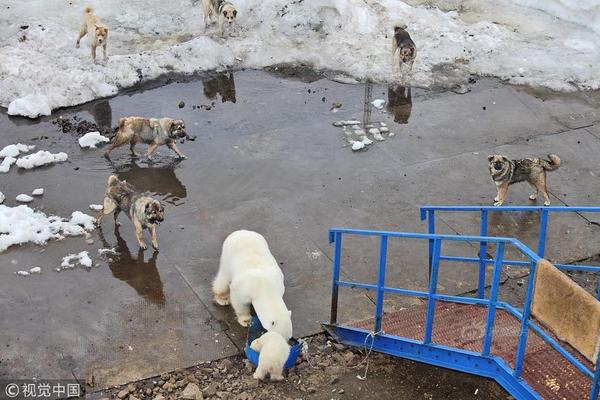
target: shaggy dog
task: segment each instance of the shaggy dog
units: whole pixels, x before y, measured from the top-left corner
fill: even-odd
[[[144,143],[149,145],[147,152],[148,159],[152,159],[153,154],[159,146],[165,144],[181,158],[184,159],[188,158],[176,147],[176,140],[187,137],[185,124],[183,120],[177,120],[170,118],[162,118],[158,119],[154,118],[147,119],[142,117],[125,117],[119,119],[119,126],[115,138],[105,154],[106,159],[110,157],[110,153],[116,148],[129,142],[132,155],[136,156],[140,155],[135,152],[135,145],[139,142]]]
[[[271,381],[280,381],[284,379],[282,373],[290,352],[290,347],[285,339],[278,332],[266,332],[260,337],[256,339],[252,342],[250,347],[254,350],[260,353],[257,369],[253,375],[254,379],[263,380],[269,373]]]
[[[108,179],[105,197],[103,203],[103,210],[100,211],[97,217],[97,224],[99,225],[103,216],[114,212],[115,224],[119,212],[124,211],[131,220],[135,228],[135,232],[140,248],[146,250],[147,246],[144,239],[143,230],[147,229],[151,232],[153,249],[158,250],[159,245],[155,226],[164,220],[164,209],[159,201],[150,197],[137,194],[133,186],[125,181],[120,181],[117,176],[111,175]]]
[[[86,34],[90,34],[91,38],[91,52],[94,63],[96,61],[96,47],[101,46],[103,50],[103,54],[105,61],[107,57],[106,49],[107,45],[108,28],[100,22],[99,18],[94,15],[92,7],[89,6],[85,8],[84,17],[84,21],[80,29],[79,35],[76,42],[76,48],[80,48],[80,41]]]
[[[511,160],[502,155],[492,155],[488,156],[489,168],[490,174],[497,188],[497,194],[494,205],[501,206],[506,199],[509,186],[515,183],[526,181],[535,189],[534,193],[529,196],[530,200],[536,200],[540,190],[544,196],[544,206],[550,205],[550,199],[547,191],[546,180],[546,172],[558,169],[561,164],[561,159],[556,154],[548,154],[549,160],[538,158],[528,158],[516,160]]]
[[[218,23],[221,34],[223,35],[226,20],[231,27],[236,19],[237,11],[232,3],[225,0],[203,0],[203,6],[205,27],[208,27],[213,17],[218,16]]]
[[[249,326],[251,320],[250,307],[252,305],[263,327],[268,331],[278,332],[286,340],[292,337],[292,330],[291,313],[286,306],[282,297],[285,291],[283,275],[263,236],[255,232],[243,230],[232,232],[226,239],[223,244],[218,273],[213,283],[213,288],[214,299],[217,304],[224,306],[231,304],[236,314],[238,322],[245,327]]]
[[[399,58],[398,58],[400,73],[402,76],[402,67],[404,63],[410,63],[409,71],[409,75],[412,75],[412,73],[417,51],[415,44],[408,33],[405,29],[406,27],[400,24],[394,25],[394,35],[392,41],[392,57],[395,65],[395,55],[399,50]]]

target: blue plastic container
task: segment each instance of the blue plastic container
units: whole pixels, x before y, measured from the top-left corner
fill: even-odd
[[[253,316],[250,327],[248,329],[248,333],[246,345],[244,350],[247,358],[253,365],[258,366],[259,353],[250,348],[250,344],[256,339],[266,332],[257,316]],[[290,341],[290,353],[284,367],[286,369],[292,368],[295,364],[296,360],[302,349],[302,343],[293,338]]]

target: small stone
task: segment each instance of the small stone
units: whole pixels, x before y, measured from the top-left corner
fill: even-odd
[[[133,395],[130,395],[128,399],[129,400],[139,400],[138,398]]]
[[[180,101],[178,105],[179,108],[183,108],[185,107],[185,103],[184,101]]]
[[[194,383],[189,383],[185,388],[182,393],[181,397],[182,399],[193,400],[202,400],[203,398],[202,392],[200,390],[198,386]]]
[[[226,370],[231,368],[233,365],[232,361],[228,359],[223,359],[225,360],[222,360],[219,366],[219,368],[224,369]]]
[[[134,393],[136,389],[136,386],[132,383],[131,382],[128,386],[128,389],[130,393]]]
[[[165,400],[165,397],[161,394],[156,395],[153,399],[154,400]]]
[[[338,394],[343,394],[345,392],[344,389],[340,389],[339,391],[338,389]]]
[[[306,391],[311,394],[316,393],[317,389],[315,387],[311,386],[309,387],[308,387]]]
[[[346,364],[350,364],[356,357],[356,356],[353,352],[349,351],[348,352],[344,354],[344,359],[346,363]]]
[[[337,383],[338,381],[339,383],[339,377],[337,376],[332,376],[330,379],[329,383],[333,385]]]
[[[170,382],[166,382],[162,387],[164,390],[169,391],[169,392],[173,390],[174,386],[174,384]]]
[[[88,245],[92,245],[94,244],[94,240],[92,239],[86,239],[85,241]]]
[[[215,395],[217,393],[218,387],[217,383],[216,382],[212,382],[204,389],[203,394],[203,395],[207,397],[211,397]]]
[[[335,350],[340,351],[344,350],[346,348],[345,345],[344,345],[340,343],[334,343],[332,344],[335,349]]]
[[[124,389],[119,392],[118,392],[117,396],[119,399],[123,399],[129,395],[129,391],[126,389]]]

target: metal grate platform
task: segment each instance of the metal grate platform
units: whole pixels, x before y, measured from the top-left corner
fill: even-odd
[[[523,367],[522,377],[535,391],[545,399],[587,399],[593,382],[564,358],[530,328]],[[482,306],[441,301],[436,303],[432,337],[432,343],[481,353],[485,332],[487,308]],[[382,314],[382,329],[386,334],[423,341],[427,303],[398,311]],[[498,309],[495,318],[491,354],[502,358],[513,368],[517,349],[520,322],[505,310]],[[560,344],[592,371],[593,366],[574,349],[565,343]],[[374,318],[362,321],[349,323],[351,327],[373,330]]]

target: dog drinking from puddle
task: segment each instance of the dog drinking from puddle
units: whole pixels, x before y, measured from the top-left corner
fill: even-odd
[[[544,206],[550,205],[550,199],[547,191],[546,180],[546,172],[558,169],[561,164],[561,160],[558,155],[552,154],[548,154],[548,160],[537,158],[528,158],[516,160],[511,160],[502,155],[489,155],[488,157],[490,174],[497,188],[497,195],[494,201],[494,206],[501,206],[506,199],[509,186],[515,183],[526,181],[536,190],[530,197],[530,200],[536,200],[540,190],[544,196]]]
[[[224,0],[203,0],[203,6],[205,27],[208,27],[215,16],[217,17],[219,28],[222,36],[224,32],[225,22],[227,22],[232,27],[237,17],[237,11],[234,5],[228,1]]]
[[[253,341],[250,346],[254,351],[259,352],[259,359],[256,371],[252,376],[256,379],[261,380],[265,379],[268,373],[272,381],[280,381],[284,379],[282,373],[290,352],[290,346],[284,338],[278,332],[267,332]]]
[[[292,337],[292,329],[291,314],[283,300],[283,295],[285,290],[283,274],[271,252],[265,238],[257,232],[242,230],[231,233],[223,243],[218,273],[213,282],[213,289],[214,299],[217,304],[224,306],[231,304],[235,312],[239,324],[245,327],[249,326],[251,319],[250,306],[253,306],[262,325],[267,331],[278,332],[286,341]]]
[[[157,200],[150,197],[137,194],[133,186],[125,181],[120,181],[117,176],[112,175],[108,178],[103,207],[97,217],[97,224],[99,225],[103,216],[114,212],[115,223],[117,223],[117,216],[120,211],[125,212],[134,225],[136,237],[140,246],[144,251],[147,247],[144,238],[143,230],[146,229],[150,231],[152,240],[152,245],[155,250],[159,248],[156,225],[161,223],[164,219],[164,209],[161,203]]]
[[[132,155],[137,156],[134,148],[137,143],[144,143],[149,145],[147,153],[148,158],[151,159],[154,153],[159,146],[165,144],[181,158],[184,159],[188,158],[176,147],[176,140],[186,138],[187,134],[185,124],[183,120],[177,120],[169,118],[162,118],[158,119],[154,118],[147,119],[142,117],[124,117],[119,120],[119,126],[115,138],[105,154],[106,159],[110,157],[110,153],[116,148],[129,142]]]
[[[85,8],[84,16],[84,20],[80,30],[78,38],[76,42],[76,48],[80,48],[80,41],[87,33],[91,38],[91,52],[94,63],[96,61],[96,50],[98,46],[101,46],[103,50],[103,55],[105,60],[107,59],[107,55],[106,51],[107,45],[108,28],[100,22],[99,18],[93,14],[93,9],[89,6]]]

